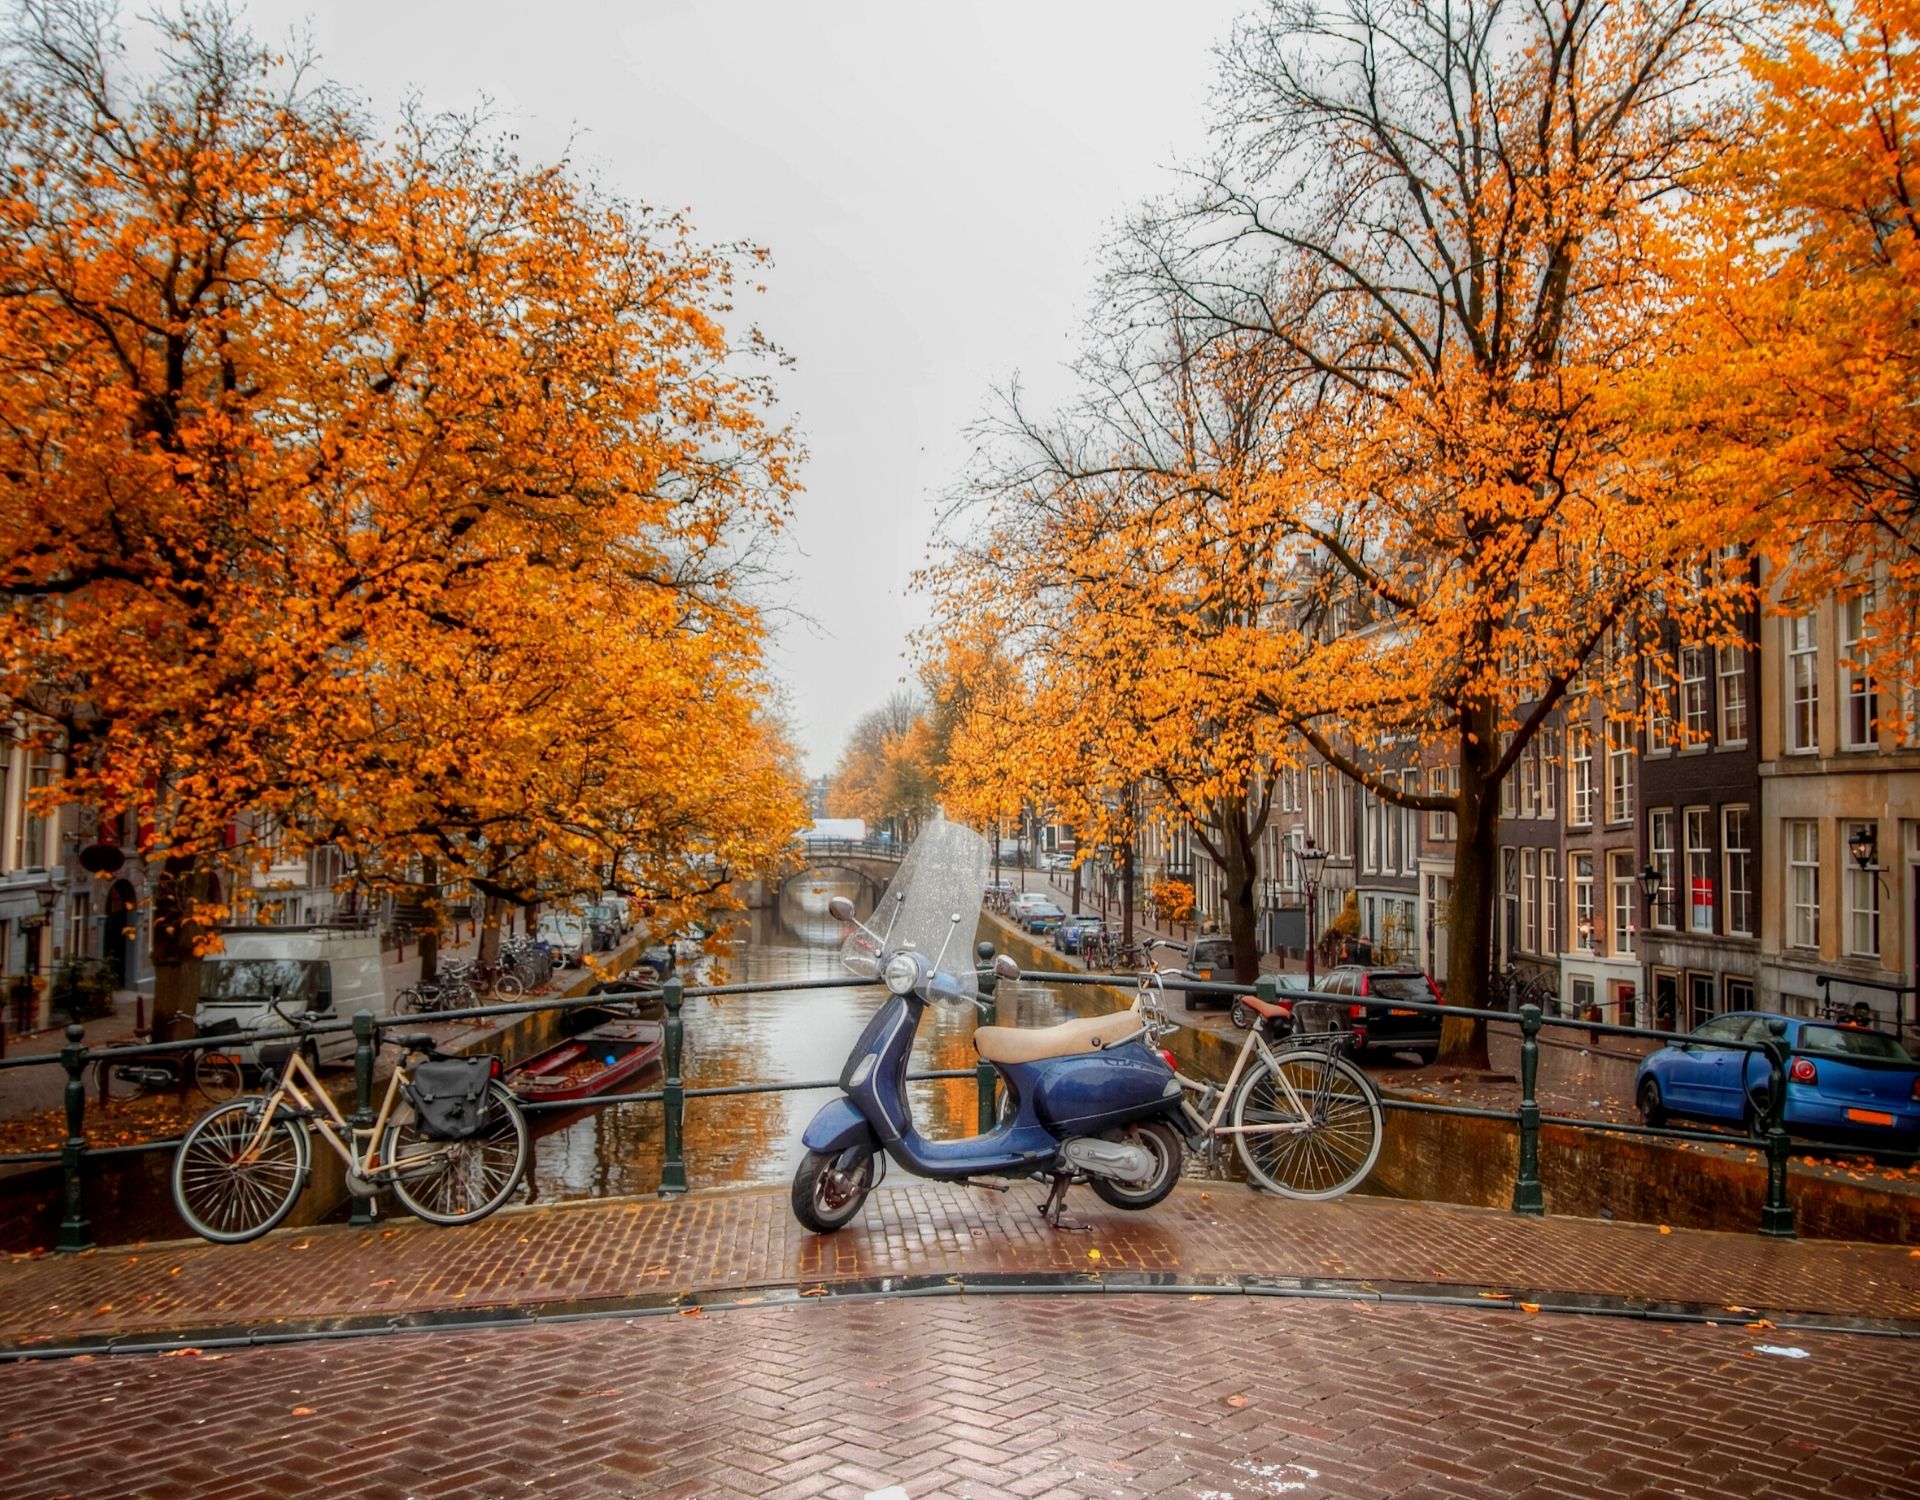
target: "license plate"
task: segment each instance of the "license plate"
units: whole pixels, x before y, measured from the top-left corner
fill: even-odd
[[[1884,1126],[1892,1126],[1895,1122],[1892,1114],[1855,1108],[1849,1108],[1845,1111],[1847,1119],[1854,1122]]]
[[[1388,1015],[1397,1017],[1404,1016],[1414,1016],[1420,1013],[1410,1009],[1396,1008],[1389,1010]]]

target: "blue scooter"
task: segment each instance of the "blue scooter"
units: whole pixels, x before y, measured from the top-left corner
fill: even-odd
[[[999,1124],[982,1135],[955,1141],[930,1141],[913,1127],[905,1082],[913,1038],[928,1004],[976,1004],[972,971],[943,971],[941,964],[962,919],[955,913],[934,959],[901,934],[900,912],[913,909],[904,890],[889,894],[894,910],[885,935],[859,922],[843,954],[855,972],[882,977],[890,994],[855,1043],[838,1083],[846,1095],[824,1105],[803,1134],[806,1151],[793,1179],[792,1204],[798,1221],[817,1234],[835,1232],[858,1215],[884,1157],[913,1175],[935,1180],[1052,1177],[1052,1190],[1040,1213],[1052,1228],[1064,1228],[1060,1214],[1068,1186],[1085,1180],[1108,1205],[1142,1210],[1162,1201],[1178,1181],[1185,1146],[1179,1085],[1170,1056],[1159,1049],[1138,1010],[1080,1019],[1047,1028],[982,1026],[973,1033],[978,1054],[994,1066],[1006,1090]],[[918,842],[958,834],[979,838],[960,826],[935,823]],[[842,922],[855,922],[852,902],[835,897],[828,910]],[[994,966],[1001,979],[1018,978],[1019,965],[1003,954]]]

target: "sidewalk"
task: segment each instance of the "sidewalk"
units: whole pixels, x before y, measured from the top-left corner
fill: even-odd
[[[330,1226],[284,1231],[236,1248],[182,1240],[61,1256],[15,1257],[0,1269],[0,1349],[99,1339],[299,1331],[319,1320],[432,1321],[432,1314],[529,1314],[642,1306],[719,1293],[761,1302],[774,1287],[802,1296],[892,1288],[908,1277],[937,1288],[1000,1279],[1089,1288],[1168,1281],[1200,1291],[1250,1291],[1351,1299],[1395,1294],[1493,1309],[1678,1306],[1726,1323],[1859,1319],[1920,1334],[1920,1254],[1901,1246],[1786,1240],[1567,1218],[1530,1219],[1501,1212],[1357,1196],[1316,1204],[1273,1198],[1232,1183],[1184,1184],[1156,1209],[1135,1215],[1108,1210],[1082,1188],[1069,1201],[1091,1233],[1052,1232],[1037,1217],[1040,1187],[1021,1183],[1005,1194],[958,1185],[910,1182],[877,1190],[858,1222],[836,1236],[811,1236],[793,1220],[785,1188],[505,1210],[474,1226],[444,1230],[401,1216],[370,1227]]]

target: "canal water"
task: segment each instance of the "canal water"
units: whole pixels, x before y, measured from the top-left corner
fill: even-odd
[[[886,996],[877,985],[687,998],[682,1076],[688,1088],[826,1079],[823,1089],[687,1100],[682,1148],[690,1187],[785,1184],[802,1152],[801,1134],[822,1103],[838,1092],[834,1081],[869,1017]],[[635,1103],[582,1112],[540,1131],[532,1170],[539,1198],[550,1200],[652,1192],[660,1183],[663,1114],[659,1104]],[[850,978],[837,957],[843,928],[825,909],[833,895],[860,898],[858,883],[820,875],[789,886],[777,909],[757,910],[734,925],[729,950],[701,966],[682,966],[688,984]],[[977,1085],[971,1077],[910,1084],[912,1112],[921,1131],[937,1139],[972,1135],[978,1124]],[[972,1069],[976,1062],[970,1039],[978,1013],[973,1007],[929,1006],[916,1036],[912,1070]],[[1027,980],[1000,988],[997,1020],[1008,1025],[1045,1026],[1103,1007],[1088,990],[1070,994]],[[657,1074],[635,1086],[657,1087]]]

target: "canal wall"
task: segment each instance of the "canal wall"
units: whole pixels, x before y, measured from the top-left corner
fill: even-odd
[[[1760,1153],[1738,1147],[1668,1141],[1545,1125],[1540,1137],[1540,1175],[1548,1213],[1748,1233],[1758,1226],[1766,1191],[1766,1162]],[[1510,1208],[1518,1161],[1518,1128],[1514,1122],[1387,1109],[1381,1155],[1364,1190],[1405,1198],[1502,1209]],[[1920,1195],[1857,1174],[1795,1160],[1789,1167],[1789,1194],[1800,1236],[1920,1245]],[[1225,1079],[1242,1038],[1184,1025],[1170,1047],[1190,1075]],[[995,916],[983,914],[980,935],[1030,970],[1062,969],[1061,955]],[[1595,1057],[1586,1049],[1564,1044],[1541,1048],[1542,1065],[1587,1082],[1633,1065],[1625,1055]],[[1061,1003],[1081,1016],[1131,1005],[1134,993],[1114,986],[1058,986]],[[1412,1088],[1382,1088],[1384,1097],[1420,1103],[1452,1103]]]
[[[86,1164],[86,1210],[96,1244],[117,1245],[180,1237],[185,1233],[172,1203],[170,1181],[173,1153],[169,1150],[90,1158]],[[0,1249],[15,1253],[52,1246],[64,1208],[64,1175],[58,1163],[16,1169],[0,1177]],[[560,1040],[562,1011],[540,1011],[509,1019],[496,1026],[467,1028],[442,1042],[443,1050],[459,1054],[493,1052],[509,1067]],[[348,1198],[343,1161],[323,1140],[311,1140],[311,1169],[306,1187],[283,1224],[298,1228],[334,1217]],[[607,974],[583,969],[549,999],[584,997],[601,978],[622,973],[639,957],[640,945],[631,943],[600,960]],[[351,1113],[354,1095],[353,1073],[329,1070],[322,1078],[342,1112]],[[385,1088],[386,1069],[376,1079],[373,1106],[377,1111]],[[393,1202],[382,1196],[383,1211]]]

